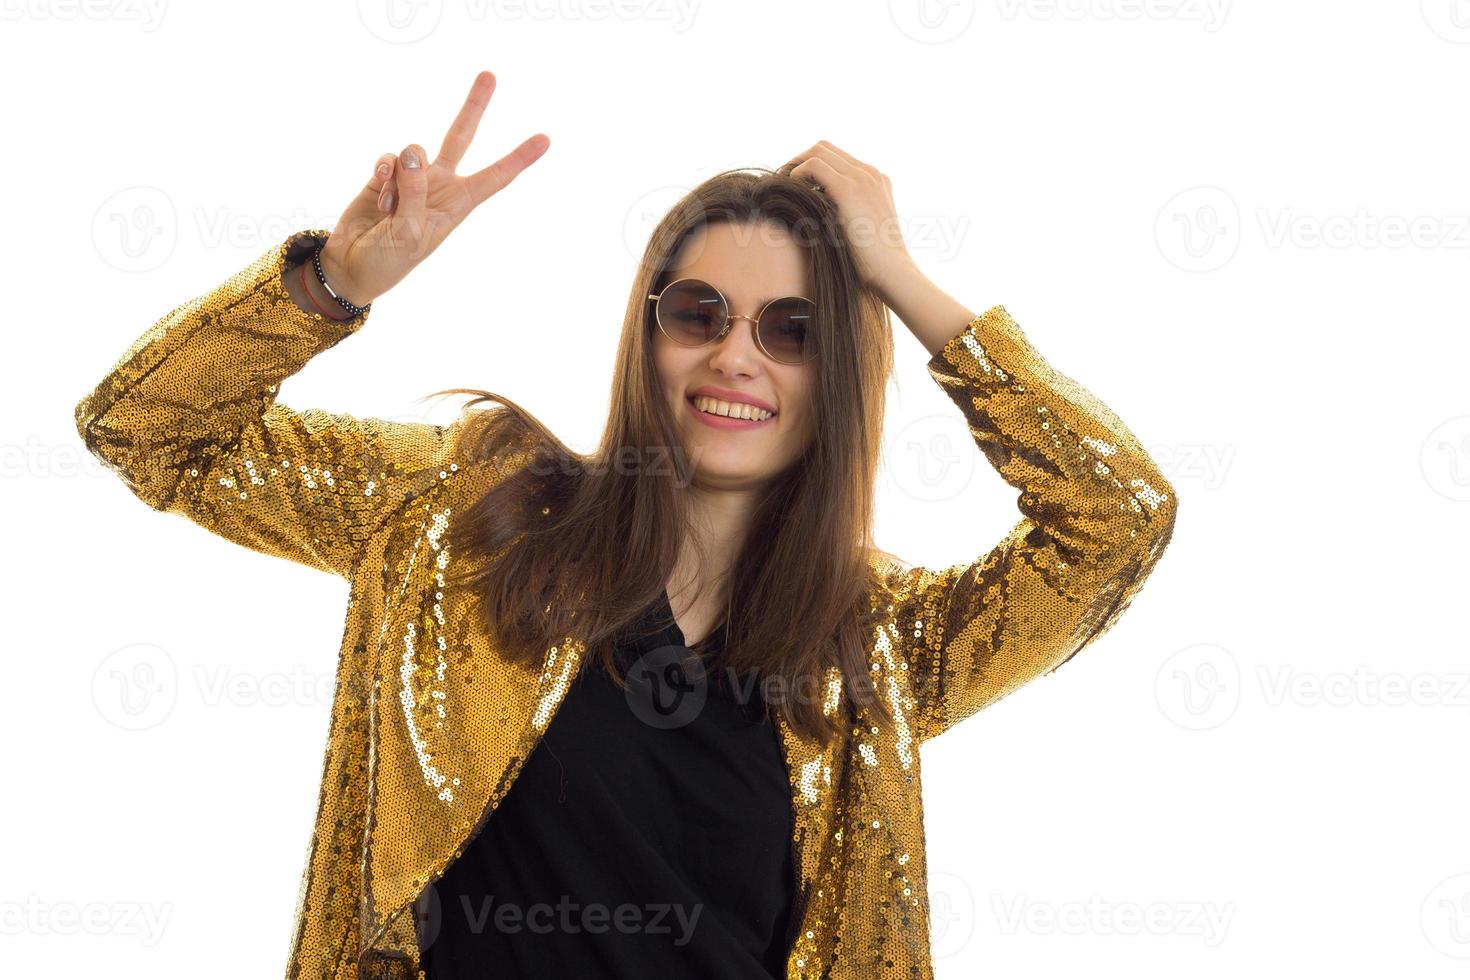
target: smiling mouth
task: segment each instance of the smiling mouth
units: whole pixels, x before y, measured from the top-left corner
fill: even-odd
[[[778,414],[741,403],[724,402],[718,399],[703,395],[686,397],[685,401],[691,412],[699,422],[711,427],[721,429],[749,429],[773,424]]]
[[[700,413],[717,417],[758,422],[773,418],[777,413],[768,411],[749,404],[725,401],[706,395],[696,395],[685,399]]]

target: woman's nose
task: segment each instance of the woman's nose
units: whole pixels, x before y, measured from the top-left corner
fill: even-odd
[[[752,318],[731,316],[730,328],[725,335],[714,343],[709,363],[711,367],[724,373],[750,374],[762,355],[755,339],[755,325]]]

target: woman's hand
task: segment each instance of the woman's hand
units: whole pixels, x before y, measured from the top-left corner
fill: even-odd
[[[550,141],[543,133],[532,136],[503,158],[468,177],[454,173],[474,136],[480,119],[497,83],[491,71],[478,73],[466,100],[445,137],[437,158],[430,163],[421,144],[410,144],[399,154],[386,154],[378,159],[372,178],[342,214],[322,250],[321,259],[326,280],[338,294],[362,307],[387,291],[433,251],[475,207],[497,193],[544,153]]]
[[[820,141],[780,169],[813,180],[838,206],[838,219],[852,245],[861,278],[901,320],[932,355],[937,353],[976,316],[972,311],[939,288],[918,267],[907,250],[893,202],[890,179],[870,165],[860,161],[826,141]]]
[[[780,169],[813,181],[837,204],[840,222],[854,250],[860,275],[864,282],[886,299],[886,290],[901,276],[916,267],[902,238],[902,231],[893,201],[890,179],[876,168],[859,160],[823,139],[806,151],[794,157]]]

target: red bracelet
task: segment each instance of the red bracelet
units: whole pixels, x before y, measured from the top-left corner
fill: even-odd
[[[302,284],[302,288],[310,301],[324,317],[335,322],[340,322],[340,318],[332,317],[313,296],[307,284],[307,280],[305,271],[306,263],[302,262],[300,265]]]

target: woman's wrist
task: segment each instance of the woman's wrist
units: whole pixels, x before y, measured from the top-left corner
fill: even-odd
[[[309,259],[283,271],[283,285],[288,295],[301,310],[308,313],[318,313],[337,322],[350,318],[348,313],[329,295],[318,280]]]
[[[368,296],[349,282],[345,272],[335,260],[335,256],[324,247],[319,256],[321,268],[331,292],[324,288],[319,279],[313,285],[318,293],[326,293],[329,301],[339,309],[343,309],[331,295],[333,293],[352,304],[365,307],[376,297]],[[308,269],[309,278],[316,278],[314,269]]]
[[[976,316],[970,309],[943,291],[914,264],[906,264],[891,271],[881,282],[875,282],[874,287],[883,301],[916,337],[932,356],[938,352]]]

